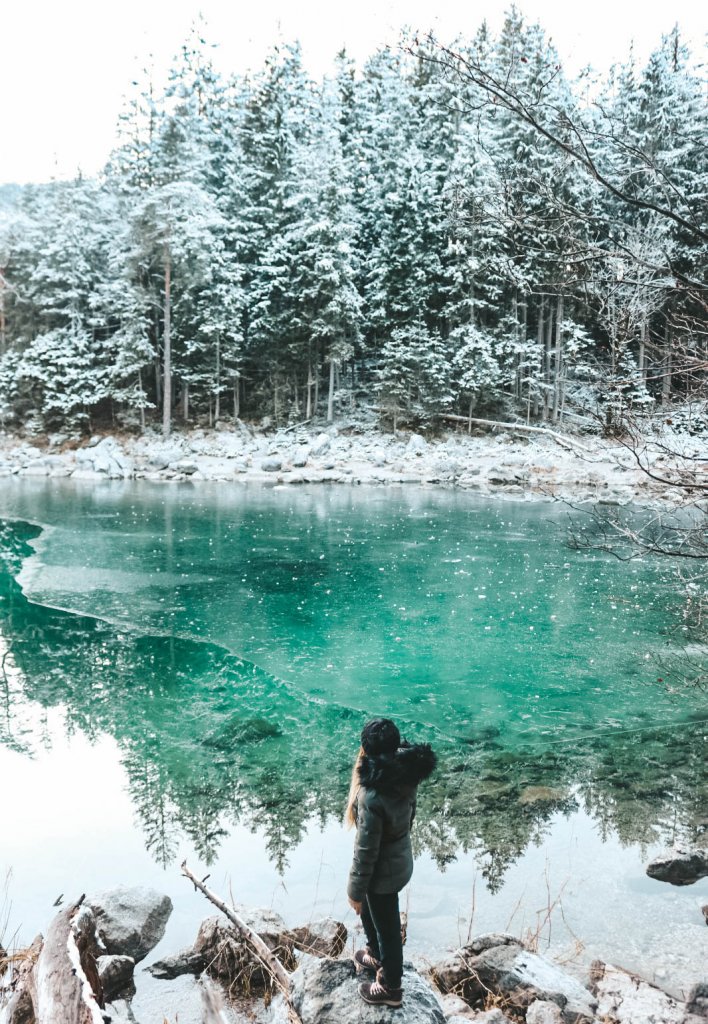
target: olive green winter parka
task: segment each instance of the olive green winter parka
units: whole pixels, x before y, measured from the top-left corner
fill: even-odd
[[[358,902],[368,893],[396,893],[405,887],[412,875],[413,861],[410,830],[415,815],[418,784],[430,775],[435,766],[436,758],[429,744],[404,745],[393,753],[362,757],[359,769],[360,786],[355,807],[357,829],[353,858],[347,890],[350,898]]]

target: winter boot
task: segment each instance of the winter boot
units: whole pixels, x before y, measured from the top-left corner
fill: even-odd
[[[381,963],[371,952],[368,946],[365,949],[357,950],[353,957],[357,973],[370,972],[374,974],[381,968]]]
[[[387,985],[382,969],[379,969],[374,982],[361,982],[358,987],[359,994],[364,1001],[373,1005],[386,1006],[399,1009],[402,1005],[402,987],[392,988]]]

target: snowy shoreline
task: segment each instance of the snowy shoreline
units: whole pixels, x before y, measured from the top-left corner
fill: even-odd
[[[480,436],[454,432],[429,440],[416,433],[387,434],[371,429],[358,433],[342,424],[312,431],[306,427],[267,431],[238,422],[231,428],[179,432],[165,440],[155,432],[141,435],[96,435],[81,443],[60,435],[31,441],[0,433],[0,477],[65,478],[101,481],[113,479],[147,480],[154,483],[219,482],[288,485],[323,483],[382,485],[412,484],[453,487],[490,495],[621,505],[637,502],[644,504],[675,504],[683,498],[680,489],[650,477],[638,464],[634,453],[621,443],[592,436],[529,434],[500,428]],[[673,456],[650,442],[642,451],[642,461],[661,477],[676,479],[680,469]],[[671,449],[708,456],[708,442],[693,437],[672,438]]]

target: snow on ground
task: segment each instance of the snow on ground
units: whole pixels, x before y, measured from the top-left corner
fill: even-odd
[[[620,442],[592,436],[557,435],[493,428],[486,434],[451,433],[431,440],[415,433],[386,434],[369,428],[362,433],[338,424],[311,430],[306,427],[266,431],[239,423],[227,428],[176,432],[167,440],[152,430],[143,435],[95,436],[87,441],[73,441],[59,434],[35,442],[0,433],[0,477],[71,477],[84,480],[145,479],[164,483],[214,481],[295,485],[313,483],[442,485],[527,498],[558,498],[614,504],[680,501],[681,493],[671,484],[688,471],[706,474],[708,465],[708,439],[678,434],[656,436],[641,445],[640,458],[652,475],[640,467],[632,450]]]

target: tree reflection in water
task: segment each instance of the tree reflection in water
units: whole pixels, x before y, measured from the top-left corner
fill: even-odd
[[[309,826],[340,817],[362,715],[344,706],[307,698],[257,667],[215,645],[171,636],[142,635],[95,619],[33,604],[25,599],[15,579],[40,528],[17,522],[0,525],[0,744],[29,757],[52,738],[43,721],[46,710],[60,708],[68,735],[79,730],[92,740],[105,733],[117,742],[146,847],[163,866],[174,858],[181,834],[187,836],[204,862],[213,862],[222,840],[238,822],[264,834],[272,860],[280,871]],[[455,739],[437,733],[432,737],[440,756],[440,769],[421,793],[415,841],[443,868],[462,851],[475,851],[490,890],[500,889],[506,869],[533,843],[540,843],[553,817],[583,806],[606,834],[615,833],[625,844],[694,839],[705,827],[708,781],[704,731],[697,717],[665,727],[598,732],[590,727],[570,744],[540,739],[509,747],[494,729]],[[423,723],[405,722],[410,739],[429,737],[431,729]]]

